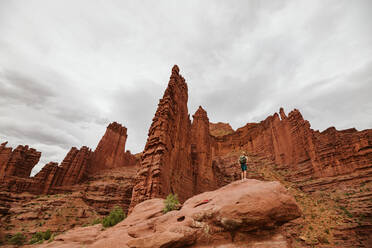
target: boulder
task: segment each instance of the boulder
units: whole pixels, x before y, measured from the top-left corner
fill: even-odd
[[[132,212],[124,221],[113,227],[102,231],[99,226],[84,228],[76,228],[56,237],[54,242],[39,247],[79,247],[83,246],[90,247],[128,247],[132,248],[141,247],[201,247],[290,247],[285,238],[280,232],[280,226],[285,223],[296,218],[300,217],[301,213],[294,199],[279,182],[265,182],[252,179],[253,180],[237,181],[214,191],[206,192],[195,196],[187,200],[179,211],[176,210],[163,214],[164,200],[157,198],[142,202],[135,206]]]

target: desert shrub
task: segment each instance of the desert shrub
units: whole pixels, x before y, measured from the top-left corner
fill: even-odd
[[[52,234],[50,230],[48,229],[47,231],[43,232],[38,232],[33,235],[29,243],[32,244],[38,243],[42,243],[45,240],[49,240],[51,238]]]
[[[49,240],[52,235],[51,231],[48,229],[47,231],[43,233],[43,239],[45,240]]]
[[[116,206],[110,213],[109,216],[105,217],[102,221],[102,225],[105,227],[110,227],[115,225],[120,222],[126,217],[121,207]]]
[[[10,237],[9,242],[11,244],[20,246],[21,245],[26,241],[26,237],[21,233],[16,233],[14,236]]]
[[[177,194],[172,194],[172,193],[168,195],[164,202],[165,206],[164,205],[163,213],[166,213],[173,210],[176,210],[178,205],[179,205],[179,202]]]

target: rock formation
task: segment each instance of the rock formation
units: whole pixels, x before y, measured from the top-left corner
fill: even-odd
[[[81,182],[89,176],[97,174],[104,170],[108,170],[116,168],[122,168],[128,166],[136,166],[138,159],[133,155],[129,151],[125,152],[125,145],[127,137],[126,128],[115,122],[108,125],[108,126],[105,134],[99,143],[94,153],[90,148],[84,146],[79,149],[72,147],[60,165],[54,162],[47,163],[34,177],[30,177],[31,170],[38,163],[41,153],[27,146],[18,146],[13,152],[11,148],[6,147],[6,143],[1,144],[0,149],[0,182],[10,190],[8,191],[20,193],[25,191],[36,194],[46,194],[60,191],[57,187],[71,186]]]
[[[84,146],[79,150],[73,146],[70,150],[62,162],[60,166],[56,162],[51,162],[44,166],[40,172],[36,174],[34,178],[35,182],[31,187],[30,192],[37,194],[47,194],[53,192],[53,188],[60,186],[68,186],[76,184],[82,181],[86,175],[86,170],[89,165],[90,160],[92,152],[88,147]]]
[[[191,152],[192,162],[194,170],[194,194],[200,193],[218,188],[217,182],[212,166],[212,159],[211,138],[209,129],[210,125],[207,113],[201,106],[199,108],[193,116],[193,119],[191,131],[192,139]]]
[[[322,132],[312,130],[308,121],[304,120],[300,112],[296,109],[289,113],[287,118],[282,108],[280,111],[281,120],[277,112],[260,123],[249,123],[245,126],[230,134],[220,137],[215,137],[215,141],[213,147],[213,156],[222,156],[235,151],[245,150],[251,153],[272,159],[277,164],[291,169],[298,174],[293,174],[293,180],[305,180],[311,177],[324,177],[349,173],[357,170],[361,170],[369,168],[372,160],[372,130],[367,130],[359,132],[354,129],[340,131],[336,131],[333,127]]]
[[[191,124],[187,107],[188,96],[187,85],[184,78],[179,73],[179,68],[174,65],[168,85],[159,104],[148,133],[147,143],[143,152],[134,156],[129,151],[125,152],[127,129],[116,122],[110,124],[94,152],[87,147],[71,149],[61,164],[50,162],[34,177],[29,177],[31,170],[40,159],[40,152],[26,146],[19,146],[15,149],[7,148],[4,142],[0,147],[0,202],[3,206],[0,210],[0,214],[6,215],[18,211],[14,203],[18,201],[8,192],[41,194],[81,192],[78,198],[99,214],[107,214],[114,205],[121,205],[125,211],[133,210],[132,215],[151,227],[141,226],[134,230],[124,230],[130,248],[150,244],[174,244],[178,245],[191,244],[201,244],[193,237],[202,233],[183,225],[188,213],[182,216],[175,215],[169,220],[163,216],[166,227],[153,221],[141,219],[137,211],[142,210],[147,214],[147,206],[161,205],[159,200],[145,201],[152,198],[165,197],[170,193],[178,194],[180,201],[185,202],[184,210],[193,195],[222,187],[240,179],[240,168],[237,161],[242,150],[248,153],[248,177],[261,180],[278,181],[284,184],[297,199],[304,213],[303,219],[288,223],[281,232],[274,232],[283,248],[288,246],[282,235],[300,247],[311,246],[330,243],[344,247],[354,247],[356,243],[362,247],[368,247],[372,242],[370,237],[372,222],[372,180],[372,129],[361,131],[350,129],[339,131],[332,127],[322,132],[314,131],[296,108],[287,115],[282,108],[275,114],[258,123],[250,123],[234,131],[228,123],[210,123],[206,112],[201,106],[195,113]],[[208,228],[222,230],[220,235],[212,236],[222,240],[226,239],[227,229],[220,216],[211,210],[214,218],[213,222],[197,223],[201,229]],[[239,219],[238,224],[229,219],[227,223],[245,232],[232,232],[231,237],[249,241],[253,237],[246,233],[248,227]],[[274,219],[260,219],[260,224],[265,223],[276,227],[277,223],[271,223],[278,216],[270,216]],[[273,233],[263,231],[265,239],[274,242]],[[321,234],[312,231],[312,222],[321,230]],[[99,247],[101,241],[95,239],[95,234],[89,237],[90,243],[92,236]],[[150,213],[155,216],[159,215],[159,209]],[[208,199],[210,192],[201,195]],[[92,228],[97,235],[101,230]],[[167,230],[168,226],[178,231]],[[150,235],[145,238],[142,233]]]
[[[177,193],[182,202],[193,195],[193,170],[191,162],[191,125],[188,113],[187,103],[188,97],[188,90],[187,85],[184,79],[179,73],[179,69],[176,64],[172,69],[171,77],[162,99],[159,101],[158,108],[150,128],[146,145],[141,160],[141,167],[136,179],[136,184],[133,191],[131,207],[147,199],[158,197],[163,197],[171,193]]]
[[[219,122],[217,123],[209,123],[209,130],[211,135],[214,136],[218,137],[219,136],[223,136],[234,132],[234,131],[230,125],[231,124]]]
[[[23,146],[19,145],[16,149],[12,150],[12,148],[6,147],[7,142],[0,144],[0,182],[6,178],[14,176],[22,178],[28,178],[30,174],[32,169],[38,162],[41,156],[41,152],[39,152],[34,149],[27,146]]]
[[[370,181],[372,174],[372,130],[358,131],[354,129],[350,129],[339,131],[332,127],[322,132],[312,130],[308,121],[304,120],[300,112],[295,109],[286,116],[282,108],[279,114],[275,114],[258,123],[250,123],[232,133],[223,136],[213,137],[212,146],[213,166],[219,186],[223,185],[239,178],[239,171],[236,167],[236,161],[240,151],[245,150],[249,153],[248,170],[248,177],[273,180],[281,179],[299,190],[298,198],[308,198],[307,203],[303,206],[307,213],[303,222],[292,223],[291,237],[296,237],[302,241],[298,245],[305,243],[310,246],[329,242],[345,247],[354,247],[358,244],[362,247],[369,247],[372,242],[370,235],[371,231],[372,217],[371,213],[372,207],[370,190],[372,189]],[[333,218],[325,218],[321,209],[330,209],[336,208],[341,210],[328,213]],[[312,231],[311,222],[323,231],[323,235]],[[329,200],[318,196],[320,192],[330,196]],[[324,202],[324,206],[320,207],[319,202]],[[316,199],[317,205],[311,204]],[[319,216],[314,215],[318,210]],[[337,224],[333,219],[338,219]],[[323,218],[323,222],[317,221]],[[333,230],[331,234],[328,230]],[[305,237],[303,233],[307,233]]]
[[[89,167],[88,174],[92,175],[100,171],[110,169],[117,168],[130,165],[133,165],[137,162],[129,152],[125,153],[125,148],[127,137],[127,128],[115,122],[114,123],[109,124],[104,135],[97,146],[92,156],[91,162],[91,166]]]
[[[234,247],[268,247],[287,248],[291,247],[281,232],[279,227],[285,223],[300,216],[300,211],[294,199],[283,186],[276,182],[263,182],[255,180],[248,180],[244,182],[235,182],[217,190],[197,195],[187,200],[179,211],[173,211],[163,214],[162,210],[164,206],[163,199],[153,199],[145,201],[137,205],[126,219],[114,227],[107,230],[102,229],[100,225],[83,228],[76,228],[64,234],[57,236],[52,243],[44,244],[38,247],[79,247],[83,245],[87,247],[128,247],[132,248],[139,247],[143,248],[178,247],[215,247],[219,246]]]

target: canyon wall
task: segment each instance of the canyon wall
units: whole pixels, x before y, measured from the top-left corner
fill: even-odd
[[[243,150],[253,154],[269,158],[280,166],[284,166],[296,172],[293,175],[293,180],[314,177],[324,177],[350,173],[356,170],[370,167],[372,162],[372,130],[359,131],[352,129],[338,131],[334,128],[330,128],[322,132],[316,131],[310,128],[310,123],[302,117],[301,113],[296,109],[292,111],[286,116],[283,109],[280,109],[280,116],[276,113],[259,123],[250,123],[230,134],[223,136],[214,137],[213,146],[213,156],[217,157],[225,155],[229,153]]]

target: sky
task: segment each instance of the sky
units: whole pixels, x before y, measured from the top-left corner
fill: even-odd
[[[189,91],[188,105],[191,116],[200,105],[206,110],[211,122],[228,122],[235,130],[249,122],[259,122],[284,107],[286,114],[296,107],[310,123],[313,129],[321,131],[331,126],[341,129],[354,127],[361,131],[372,127],[372,1],[365,0],[259,1],[238,0],[224,1],[193,1],[170,1],[52,0],[0,0],[0,142],[8,141],[10,146],[15,147],[20,144],[27,144],[42,152],[41,160],[34,169],[33,174],[49,161],[61,162],[71,147],[89,146],[94,150],[109,123],[115,120],[128,128],[127,148],[133,153],[141,152],[146,142],[148,130],[160,99],[168,83],[172,65],[177,64],[188,85]]]

